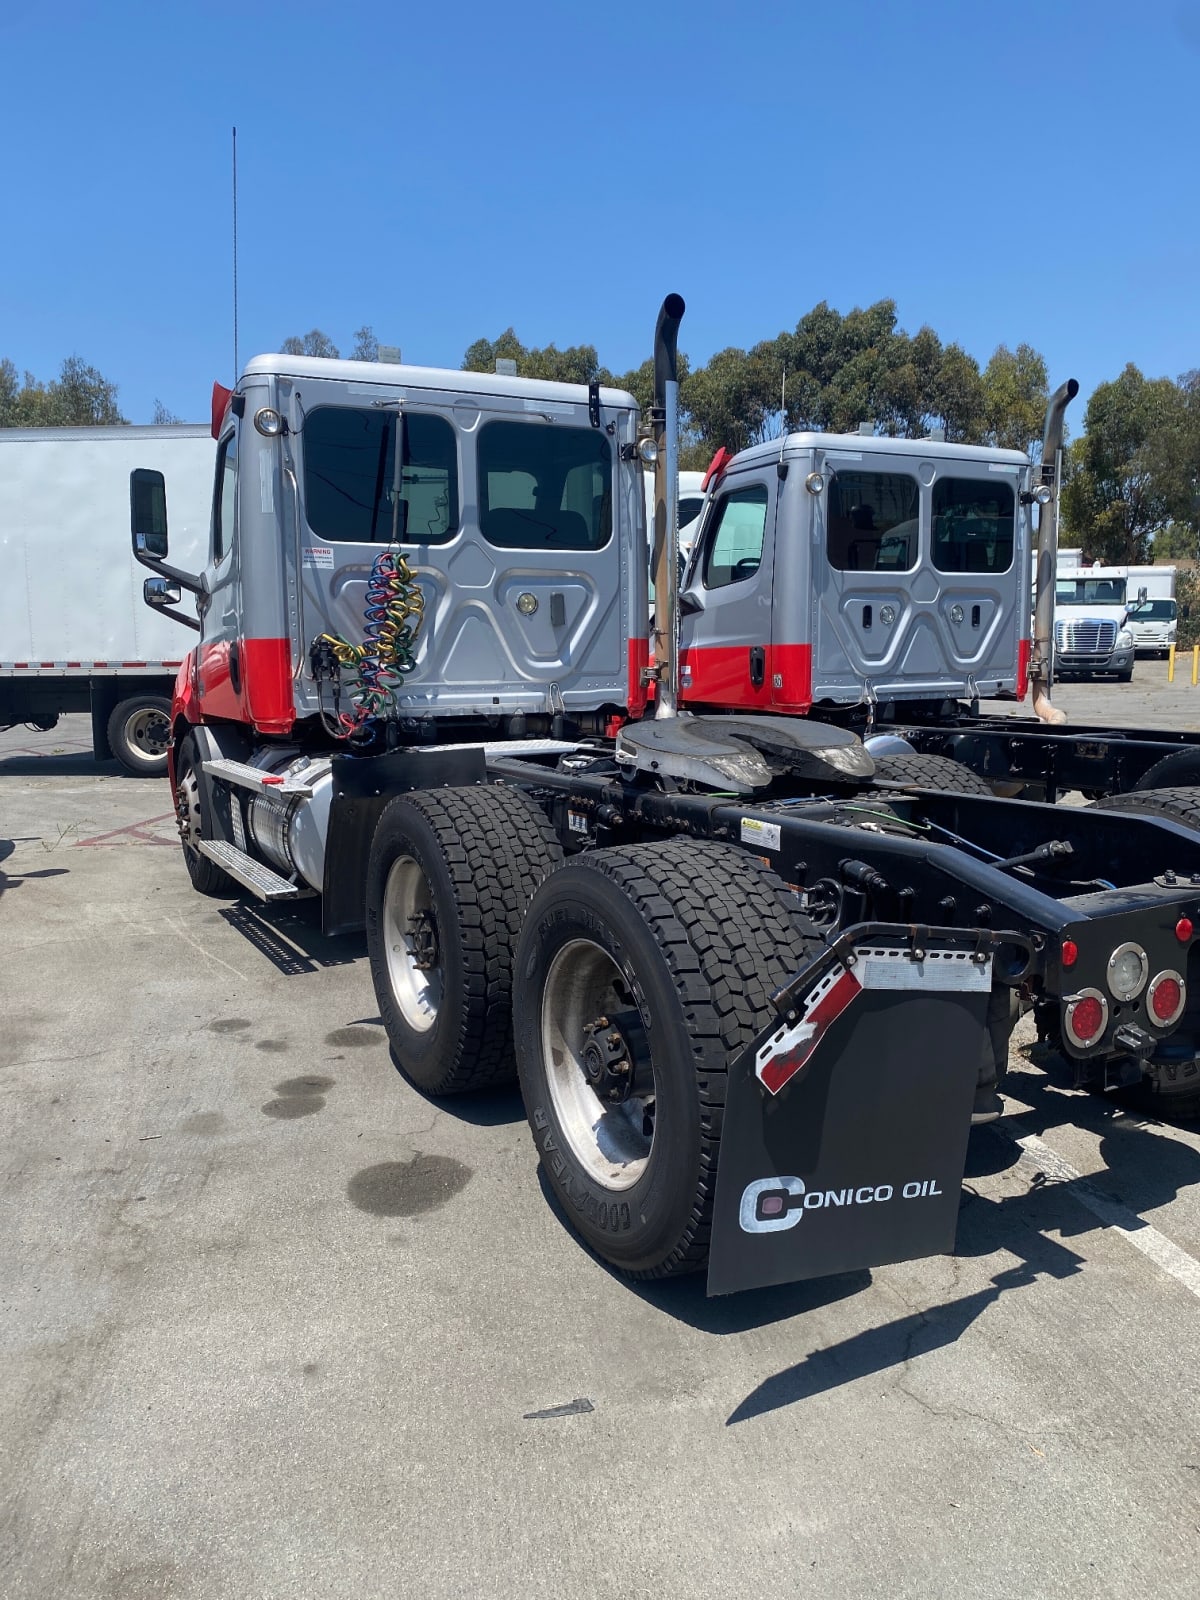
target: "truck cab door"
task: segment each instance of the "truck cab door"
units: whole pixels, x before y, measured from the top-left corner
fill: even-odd
[[[237,418],[230,418],[218,441],[209,558],[204,571],[206,591],[196,598],[201,631],[197,657],[197,694],[204,717],[248,721],[241,599],[240,554],[238,531],[238,476],[239,442]]]
[[[825,453],[820,465],[827,486],[818,503],[814,525],[812,572],[813,699],[838,703],[974,697],[1015,689],[1019,673],[1019,639],[1026,637],[1029,583],[1023,519],[1018,519],[1019,463],[992,464],[982,459],[943,460],[867,450]]]
[[[772,597],[778,479],[773,463],[770,468],[729,475],[713,496],[686,570],[680,609],[680,703],[765,711],[772,706]]]

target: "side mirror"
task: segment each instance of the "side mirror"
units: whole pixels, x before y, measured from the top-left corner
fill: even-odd
[[[165,480],[162,472],[135,468],[130,476],[131,537],[134,556],[146,556],[154,560],[164,560],[168,554],[168,540]]]
[[[678,602],[680,616],[690,615],[702,612],[705,608],[702,592],[694,587],[681,593]]]
[[[144,580],[143,593],[145,603],[153,609],[163,609],[181,604],[182,590],[179,584],[162,577],[151,577]]]

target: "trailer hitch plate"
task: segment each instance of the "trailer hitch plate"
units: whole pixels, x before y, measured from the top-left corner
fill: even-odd
[[[847,931],[784,988],[788,1007],[782,1019],[763,1030],[731,1066],[727,1088],[709,1263],[708,1292],[714,1295],[952,1252],[992,977],[992,948],[975,931],[923,928],[916,940],[911,929],[865,925]]]

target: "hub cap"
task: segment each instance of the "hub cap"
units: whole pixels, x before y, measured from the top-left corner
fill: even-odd
[[[588,939],[570,941],[555,955],[547,976],[541,1012],[541,1043],[550,1095],[562,1131],[575,1157],[594,1181],[615,1192],[629,1189],[643,1176],[654,1143],[655,1089],[653,1068],[636,1006],[617,966],[603,949]]]
[[[382,904],[382,930],[391,992],[406,1024],[416,1032],[425,1032],[435,1024],[442,999],[443,981],[437,924],[427,880],[417,861],[408,855],[397,857],[389,871]]]
[[[143,708],[132,713],[124,724],[124,733],[128,751],[132,758],[149,765],[159,762],[169,748],[171,729],[169,717],[157,708]]]

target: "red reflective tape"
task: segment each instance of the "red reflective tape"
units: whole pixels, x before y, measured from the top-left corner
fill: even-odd
[[[43,661],[38,664],[41,668],[55,668],[56,663],[52,661]]]
[[[1031,655],[1031,641],[1025,637],[1019,641],[1018,650],[1018,657],[1015,693],[1018,700],[1024,700],[1028,687],[1028,680]]]
[[[83,663],[79,661],[68,661],[65,665],[69,668],[78,668],[82,667]]]
[[[785,1046],[759,1064],[757,1070],[760,1081],[770,1093],[777,1094],[810,1059],[831,1023],[845,1010],[862,989],[852,970],[844,969],[836,980],[794,1026],[783,1035],[780,1042],[788,1041]]]
[[[143,669],[147,667],[148,663],[144,661],[124,661],[119,664],[123,668],[134,668]]]

